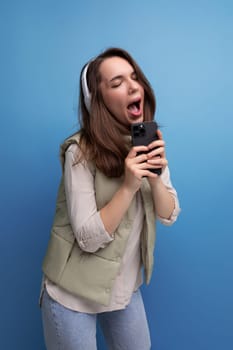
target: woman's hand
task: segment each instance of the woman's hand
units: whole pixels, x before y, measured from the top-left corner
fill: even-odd
[[[155,178],[158,176],[152,172],[148,169],[153,169],[157,167],[152,162],[148,164],[148,159],[153,159],[154,157],[152,153],[148,158],[147,152],[149,151],[149,147],[145,146],[136,146],[132,147],[125,160],[125,177],[123,185],[129,190],[134,193],[140,188],[142,179],[144,177],[150,177]]]
[[[117,227],[120,223],[125,213],[128,209],[135,193],[139,190],[141,183],[143,177],[147,177],[151,186],[154,203],[157,212],[161,217],[168,218],[174,208],[174,201],[171,195],[163,184],[158,175],[153,173],[148,169],[163,168],[168,164],[165,155],[165,145],[162,137],[162,133],[158,131],[159,140],[153,142],[148,146],[136,146],[131,148],[125,160],[125,175],[122,185],[107,205],[101,209],[100,214],[105,228],[110,234],[114,232]],[[159,147],[156,149],[152,149],[155,147]]]

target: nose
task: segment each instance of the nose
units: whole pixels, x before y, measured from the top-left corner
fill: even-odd
[[[129,85],[128,90],[130,95],[131,94],[138,90],[139,85],[137,81],[133,80],[131,80],[129,81]]]

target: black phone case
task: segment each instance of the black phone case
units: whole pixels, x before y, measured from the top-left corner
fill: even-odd
[[[158,139],[157,132],[157,127],[158,129],[156,122],[152,121],[151,122],[147,122],[137,123],[132,124],[131,127],[132,142],[133,146],[139,146],[144,145],[146,146],[152,142]],[[162,169],[160,168],[158,169],[151,169],[149,170],[159,175],[161,175]]]

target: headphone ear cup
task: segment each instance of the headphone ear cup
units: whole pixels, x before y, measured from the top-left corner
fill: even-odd
[[[86,107],[88,111],[89,112],[90,112],[91,104],[91,94],[88,87],[87,82],[87,73],[89,65],[89,62],[84,68],[81,76],[81,80],[82,90],[84,97],[84,102]]]

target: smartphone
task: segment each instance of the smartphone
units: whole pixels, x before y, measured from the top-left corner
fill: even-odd
[[[157,132],[158,127],[156,122],[152,121],[148,122],[144,122],[131,124],[131,128],[132,142],[133,146],[139,146],[143,145],[147,146],[148,145],[152,142],[158,139]],[[163,169],[160,168],[156,169],[148,169],[151,171],[156,174],[161,175],[162,170]]]

